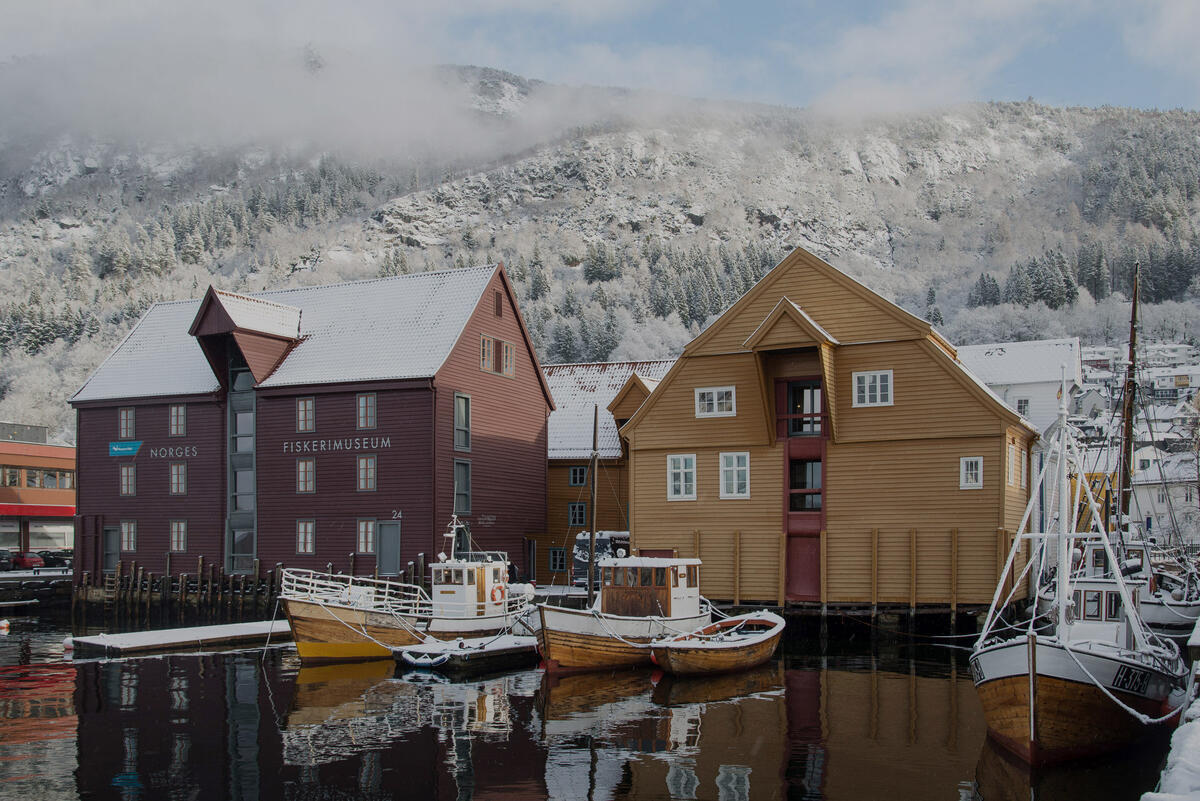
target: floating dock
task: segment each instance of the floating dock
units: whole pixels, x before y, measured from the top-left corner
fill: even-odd
[[[79,657],[107,656],[112,657],[163,653],[176,651],[203,650],[219,647],[250,647],[271,642],[291,641],[291,630],[286,620],[204,626],[78,637],[73,639],[74,654]]]
[[[438,641],[392,649],[398,665],[403,668],[423,669],[458,675],[491,673],[536,665],[539,660],[536,636],[510,634],[492,637]]]

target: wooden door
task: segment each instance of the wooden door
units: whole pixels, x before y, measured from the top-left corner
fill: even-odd
[[[102,572],[107,573],[115,572],[118,560],[119,562],[121,533],[119,527],[104,527],[102,537]]]
[[[787,548],[787,599],[793,601],[820,601],[820,536],[797,535],[788,537]]]
[[[401,525],[399,521],[388,521],[377,523],[378,549],[378,566],[380,575],[389,576],[395,576],[399,574],[401,567],[400,545]],[[412,583],[420,583],[417,579]]]

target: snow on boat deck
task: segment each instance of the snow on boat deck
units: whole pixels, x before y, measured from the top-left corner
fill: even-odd
[[[210,648],[217,646],[241,647],[262,644],[268,641],[286,641],[291,639],[290,627],[286,620],[203,626],[116,634],[104,634],[73,638],[74,652],[77,656],[124,656]]]
[[[1191,679],[1188,686],[1188,705],[1183,711],[1181,724],[1172,736],[1170,749],[1157,791],[1144,794],[1141,801],[1181,801],[1200,797],[1200,703],[1196,701],[1197,685],[1199,681],[1200,661],[1195,661],[1200,654],[1200,620],[1186,644],[1193,661]]]

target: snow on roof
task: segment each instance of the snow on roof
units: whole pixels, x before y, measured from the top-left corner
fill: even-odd
[[[236,328],[293,339],[300,337],[301,310],[295,307],[273,302],[258,297],[217,290],[215,292],[221,305],[230,316]]]
[[[1015,412],[1010,406],[993,391],[991,387],[970,369],[967,365],[960,361],[957,363],[963,374],[998,404],[1010,409]],[[1029,429],[1037,431],[1037,427],[1026,418],[1021,415],[1021,419]]]
[[[622,450],[615,420],[606,407],[634,373],[652,390],[675,362],[671,360],[659,361],[561,364],[543,365],[543,371],[556,405],[548,420],[548,455],[550,459],[589,458],[592,450],[593,405],[599,407],[598,445],[600,458],[619,458]]]
[[[989,385],[1009,385],[1060,381],[1061,367],[1066,365],[1068,379],[1078,385],[1083,384],[1079,338],[1058,339],[962,346],[957,348],[958,357],[976,375]]]
[[[453,347],[497,268],[489,266],[414,274],[356,282],[232,296],[242,318],[255,321],[251,331],[286,321],[289,307],[302,317],[301,340],[275,372],[258,386],[267,387],[429,377],[436,373]],[[187,333],[200,304],[199,300],[154,304],[71,400],[76,401],[200,394],[218,390],[219,384],[195,339]],[[265,300],[262,307],[244,301]],[[222,293],[223,304],[232,294]]]

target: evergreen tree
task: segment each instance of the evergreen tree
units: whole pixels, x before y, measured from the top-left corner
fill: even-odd
[[[1033,303],[1034,298],[1033,284],[1027,268],[1023,265],[1018,264],[1011,269],[1003,291],[1003,302],[1027,307]]]
[[[539,249],[535,246],[529,268],[529,297],[534,300],[547,296],[551,288],[549,276],[541,258]]]

